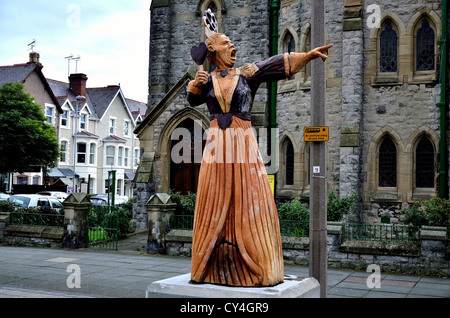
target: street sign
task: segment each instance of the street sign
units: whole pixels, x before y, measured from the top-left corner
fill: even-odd
[[[328,141],[329,139],[329,127],[305,127],[304,130],[304,142],[313,141],[311,142]]]
[[[271,187],[272,195],[275,195],[275,175],[268,175],[270,187]]]

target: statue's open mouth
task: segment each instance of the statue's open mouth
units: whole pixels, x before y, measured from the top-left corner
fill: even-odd
[[[231,60],[235,61],[236,59],[237,54],[237,50],[235,49],[234,48],[231,52],[230,56],[231,58]]]

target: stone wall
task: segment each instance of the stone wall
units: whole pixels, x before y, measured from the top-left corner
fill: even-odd
[[[384,272],[435,275],[444,276],[450,276],[450,249],[448,245],[446,228],[432,227],[421,227],[419,243],[402,243],[371,241],[362,241],[344,240],[342,231],[343,225],[338,222],[329,222],[327,226],[327,242],[328,268],[349,268],[354,269],[365,268],[369,265],[374,264],[379,265]],[[297,264],[305,266],[309,265],[309,237],[287,237],[283,236],[282,241],[284,260],[286,264]],[[190,256],[192,245],[192,231],[180,230],[173,230],[165,236],[166,254],[174,256]]]

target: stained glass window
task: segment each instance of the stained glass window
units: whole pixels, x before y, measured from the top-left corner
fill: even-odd
[[[424,20],[421,25],[420,29],[418,29],[416,37],[416,71],[427,71],[435,69],[435,34],[428,21]]]
[[[386,138],[382,143],[379,150],[379,187],[397,187],[397,182],[396,178],[397,176],[397,152],[396,147],[394,143],[390,138]]]
[[[398,59],[397,50],[398,52],[397,39],[397,34],[390,23],[386,23],[384,30],[381,32],[380,39],[380,72],[397,72]]]
[[[416,160],[415,164],[416,174],[416,188],[433,188],[434,186],[435,155],[433,146],[429,139],[423,138],[419,143],[416,149]]]
[[[285,170],[286,168],[285,175],[285,184],[288,185],[293,185],[294,183],[294,151],[292,143],[288,140],[286,140],[286,154]]]

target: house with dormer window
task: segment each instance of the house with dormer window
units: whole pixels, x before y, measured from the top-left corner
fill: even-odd
[[[139,161],[140,151],[139,141],[133,132],[137,121],[142,119],[142,115],[133,113],[119,85],[112,85],[104,87],[87,88],[86,83],[88,79],[85,74],[70,74],[68,83],[55,80],[46,79],[58,100],[62,110],[62,114],[60,118],[60,139],[61,155],[58,170],[71,169],[75,171],[75,189],[72,184],[68,184],[70,191],[89,193],[106,193],[108,189],[108,171],[116,170],[116,187],[118,195],[132,197],[131,183]],[[146,104],[132,101],[139,104],[145,114]]]
[[[29,56],[29,62],[27,63],[4,66],[0,66],[0,86],[7,83],[15,82],[23,84],[23,88],[24,92],[30,94],[34,99],[35,103],[39,104],[48,124],[52,125],[59,136],[60,124],[68,122],[63,120],[64,112],[58,100],[53,93],[42,71],[43,67],[39,60],[40,56],[39,53],[33,52]],[[34,171],[18,173],[9,173],[0,175],[0,180],[2,187],[1,191],[13,192],[13,184],[28,185],[41,185],[45,182],[46,174],[42,167],[37,167]]]

